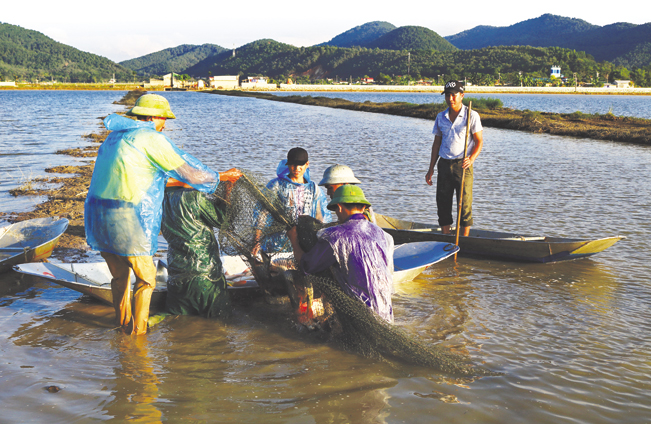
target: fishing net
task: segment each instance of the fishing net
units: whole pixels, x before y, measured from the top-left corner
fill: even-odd
[[[329,338],[346,350],[371,358],[381,360],[398,360],[417,365],[431,367],[450,374],[470,376],[489,375],[494,373],[469,364],[464,356],[453,353],[445,347],[425,344],[402,329],[382,319],[360,301],[345,294],[329,269],[316,275],[305,276],[295,270],[296,266],[290,246],[282,245],[275,252],[259,248],[269,240],[273,240],[293,226],[297,226],[299,241],[304,251],[309,251],[317,242],[316,234],[319,229],[333,224],[323,224],[312,217],[304,216],[294,219],[276,193],[266,188],[264,178],[251,172],[246,172],[235,184],[221,184],[215,194],[227,203],[225,220],[219,231],[219,242],[223,254],[240,255],[248,263],[257,282],[269,298],[285,295],[297,313],[297,320],[306,327],[326,331]]]

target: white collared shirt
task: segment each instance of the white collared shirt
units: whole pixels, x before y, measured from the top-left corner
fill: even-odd
[[[433,130],[433,135],[442,137],[441,146],[439,152],[439,157],[446,159],[459,159],[463,158],[467,120],[467,115],[468,107],[464,105],[453,123],[449,118],[449,108],[437,115]],[[471,135],[483,130],[479,114],[473,110],[471,114],[470,129]],[[468,141],[467,154],[469,157],[475,146],[474,137],[470,136]]]

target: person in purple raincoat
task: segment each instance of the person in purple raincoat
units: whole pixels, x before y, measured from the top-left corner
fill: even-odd
[[[339,225],[320,230],[317,234],[318,242],[309,252],[304,252],[299,245],[296,226],[286,232],[291,242],[299,269],[307,274],[317,273],[330,267],[336,280],[348,295],[358,299],[386,321],[393,322],[393,314],[391,297],[394,292],[393,283],[393,256],[394,242],[392,237],[375,224],[369,222],[364,213],[365,208],[371,205],[365,197],[362,189],[354,185],[345,185],[338,188],[329,204],[328,209],[334,211],[338,217]]]

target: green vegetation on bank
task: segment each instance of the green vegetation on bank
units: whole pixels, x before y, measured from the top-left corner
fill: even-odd
[[[611,114],[586,114],[579,112],[564,114],[540,112],[526,110],[522,111],[504,108],[499,99],[475,98],[464,98],[464,103],[473,102],[473,109],[480,112],[483,126],[539,133],[624,142],[647,145],[651,145],[651,120],[647,119],[627,117],[618,117]],[[277,96],[266,93],[215,90],[207,93],[224,95],[256,98],[275,101],[394,115],[434,120],[437,114],[447,107],[444,103],[416,104],[401,102],[382,103],[364,102],[353,102],[338,98],[303,96]]]
[[[82,51],[55,41],[39,32],[0,22],[0,81],[13,81],[26,79],[34,81],[60,81],[69,83],[80,82],[96,82],[109,81],[114,75],[116,79],[123,81],[129,81],[133,79],[133,72],[104,57]]]

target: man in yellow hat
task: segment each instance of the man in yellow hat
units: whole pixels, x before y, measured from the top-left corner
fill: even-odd
[[[364,212],[367,206],[371,206],[360,187],[353,185],[343,185],[337,189],[328,205],[328,209],[336,213],[339,225],[320,230],[317,234],[317,244],[308,252],[304,252],[300,246],[296,226],[289,230],[287,235],[292,244],[296,261],[299,265],[299,269],[308,274],[314,274],[330,268],[341,287],[348,295],[361,301],[386,321],[393,322],[393,316],[391,296],[394,292],[393,283],[393,253],[394,245],[393,238],[379,227],[366,219]]]
[[[155,287],[156,270],[152,258],[157,249],[157,238],[160,230],[165,181],[170,177],[183,182],[202,192],[209,193],[214,192],[220,180],[234,181],[241,175],[240,171],[233,169],[220,174],[211,170],[194,157],[175,146],[170,139],[161,133],[168,119],[175,119],[168,102],[164,97],[154,94],[147,94],[140,97],[127,115],[136,117],[137,121],[114,114],[108,116],[104,121],[105,127],[111,132],[99,149],[85,205],[85,226],[87,242],[92,249],[100,251],[107,263],[112,275],[111,287],[117,320],[127,333],[138,335],[146,333],[151,295]],[[136,278],[134,289],[134,312],[131,305],[130,276],[132,269]]]

